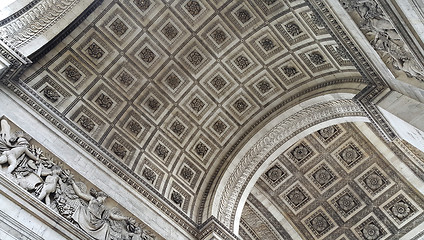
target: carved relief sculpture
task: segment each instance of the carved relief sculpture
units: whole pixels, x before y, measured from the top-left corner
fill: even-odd
[[[53,25],[75,6],[79,3],[80,0],[64,0],[60,1],[48,0],[41,0],[18,18],[0,27],[0,37],[13,46],[18,48],[26,44],[40,35]]]
[[[154,238],[151,234],[141,228],[132,217],[123,216],[117,208],[108,209],[104,203],[108,196],[103,192],[91,188],[88,195],[86,192],[87,187],[85,183],[81,182],[76,182],[69,169],[65,169],[57,164],[53,157],[47,157],[41,149],[29,144],[29,136],[20,131],[11,134],[11,128],[6,119],[0,121],[1,125],[0,136],[0,172],[25,189],[39,200],[44,201],[47,206],[78,226],[95,239],[102,240],[153,240]],[[7,166],[6,171],[2,168]]]
[[[44,184],[39,195],[38,194],[38,199],[41,200],[45,199],[46,205],[50,206],[51,201],[49,195],[55,191],[58,185],[57,184],[60,179],[59,174],[60,174],[62,170],[60,166],[56,165],[54,165],[50,170],[45,173],[47,176],[45,180]],[[40,170],[42,170],[43,166],[44,165],[40,165]],[[44,174],[42,173],[41,173],[42,176]]]
[[[9,174],[14,171],[18,164],[18,161],[23,154],[24,154],[34,161],[38,161],[38,158],[34,154],[30,152],[28,148],[29,144],[25,138],[21,137],[17,137],[12,139],[10,136],[10,127],[6,120],[1,120],[1,129],[0,137],[1,135],[0,144],[0,149],[3,150],[0,157],[0,164],[8,163],[9,165],[7,171]]]
[[[90,195],[83,193],[76,184],[74,180],[71,178],[72,186],[77,196],[84,200],[88,202],[87,206],[80,205],[75,211],[72,216],[72,219],[76,221],[82,229],[88,233],[92,236],[97,239],[109,239],[110,231],[110,226],[108,223],[108,218],[118,221],[121,220],[129,220],[128,218],[111,213],[108,213],[108,210],[104,207],[104,202],[108,196],[103,192],[90,189]]]
[[[362,32],[366,35],[374,49],[378,52],[385,63],[389,65],[390,64],[397,70],[403,71],[409,77],[415,77],[423,81],[423,76],[424,74],[423,69],[419,64],[386,15],[378,5],[378,3],[374,0],[340,0],[341,3],[346,10],[351,13],[355,11],[360,16],[360,22],[357,23]]]

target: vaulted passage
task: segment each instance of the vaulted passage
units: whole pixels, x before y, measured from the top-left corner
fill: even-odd
[[[396,238],[411,231],[417,233],[421,230],[414,222],[422,222],[423,199],[408,182],[405,178],[409,178],[408,173],[401,170],[401,159],[407,160],[404,154],[396,156],[392,153],[405,146],[399,142],[397,146],[391,145],[391,149],[382,147],[383,142],[369,140],[375,134],[366,123],[344,123],[323,128],[298,141],[278,156],[258,180],[248,197],[241,216],[240,235],[244,239],[317,239],[321,238],[332,239],[351,239]],[[370,130],[367,136],[361,134],[365,130]]]
[[[424,164],[421,152],[424,148],[424,98],[423,43],[419,33],[424,31],[418,3],[407,5],[394,0],[337,1],[333,0],[252,0],[238,1],[204,0],[57,0],[22,0],[0,9],[0,118],[3,123],[1,130],[0,165],[6,175],[0,179],[9,190],[1,193],[10,209],[1,209],[12,233],[22,225],[28,234],[44,238],[71,235],[81,239],[96,236],[74,217],[80,204],[73,205],[74,198],[91,205],[88,188],[97,189],[92,196],[105,192],[111,199],[99,205],[132,217],[110,221],[115,215],[107,215],[106,227],[116,239],[137,239],[144,228],[155,239],[319,239],[419,239],[424,232],[423,198]],[[25,175],[38,176],[38,188],[22,189],[17,185],[22,174],[5,156],[13,149],[32,152],[21,153],[17,168],[26,170]],[[42,165],[52,173],[59,166],[62,171],[55,180],[70,193],[64,198],[62,190],[52,190],[48,198],[39,195],[43,186],[48,185],[47,174],[42,175]],[[36,230],[15,212],[20,208],[36,219],[44,218],[35,209],[45,206],[50,220],[34,224],[48,226],[46,232]],[[51,156],[52,163],[37,163],[39,156]],[[56,206],[74,206],[64,215]],[[25,148],[16,145],[19,138],[30,143]],[[58,231],[52,216],[57,217]]]

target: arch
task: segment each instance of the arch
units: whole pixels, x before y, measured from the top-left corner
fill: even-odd
[[[253,186],[261,174],[273,159],[298,140],[319,129],[342,122],[363,121],[369,121],[364,111],[356,101],[351,99],[353,94],[330,94],[321,96],[307,100],[287,110],[271,121],[254,135],[235,156],[233,161],[225,171],[214,194],[211,209],[211,214],[215,216],[227,227],[231,229],[234,233],[238,233],[238,228],[242,210],[248,195]]]

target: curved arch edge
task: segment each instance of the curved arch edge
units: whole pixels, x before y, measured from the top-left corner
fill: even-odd
[[[258,169],[265,163],[267,159],[271,159],[272,154],[277,149],[287,147],[288,144],[297,140],[304,135],[317,129],[337,123],[348,121],[369,121],[364,111],[355,100],[348,99],[348,95],[338,94],[331,94],[308,100],[284,112],[260,130],[239,152],[234,159],[237,161],[230,164],[223,177],[215,193],[212,209],[212,215],[216,216],[225,226],[236,232],[238,231],[236,217],[240,218],[242,207],[240,204],[243,196],[245,201],[248,195],[243,193],[255,184],[254,176],[258,174]],[[278,146],[285,142],[288,143],[283,146]]]

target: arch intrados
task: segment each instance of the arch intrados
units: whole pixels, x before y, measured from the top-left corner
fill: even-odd
[[[283,112],[259,130],[241,149],[236,155],[231,163],[223,174],[214,193],[211,209],[211,214],[216,217],[223,223],[237,234],[241,214],[244,204],[250,191],[253,187],[259,177],[270,163],[275,158],[295,142],[315,131],[325,127],[344,122],[353,122],[358,121],[365,122],[369,121],[362,109],[353,99],[353,94],[339,93],[324,95],[307,100]]]
[[[238,234],[240,220],[243,209],[248,196],[259,178],[268,168],[272,164],[275,159],[289,148],[298,141],[302,139],[320,129],[330,126],[342,123],[353,122],[369,122],[369,120],[363,117],[357,116],[353,117],[339,118],[333,119],[320,123],[301,132],[284,143],[276,150],[262,163],[258,169],[251,178],[248,183],[246,187],[243,191],[243,193],[238,202],[235,215],[234,220],[232,224],[234,227],[233,231]]]

